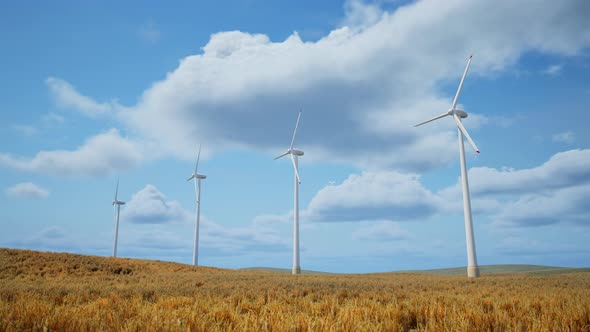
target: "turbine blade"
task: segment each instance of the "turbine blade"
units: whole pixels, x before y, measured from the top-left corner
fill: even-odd
[[[272,160],[276,160],[285,156],[291,152],[292,151],[288,150],[286,152],[275,158]]]
[[[117,201],[118,193],[119,182],[119,178],[118,177],[117,182],[115,196],[114,201]]]
[[[459,96],[460,92],[461,92],[464,81],[470,65],[472,59],[472,55],[470,55],[462,77],[457,91],[453,101],[452,108],[450,108],[454,110],[456,106]]]
[[[480,153],[480,151],[475,144],[466,130],[462,124],[460,120],[456,114],[453,114],[453,117],[458,127],[477,153]]]
[[[198,155],[196,163],[195,170],[193,175],[196,175],[198,172],[197,173],[199,161],[200,160],[201,144],[199,146]]]
[[[442,114],[438,116],[424,122],[418,124],[413,127],[417,127],[425,124],[439,119],[449,115],[448,111],[447,113]]]
[[[189,181],[191,180],[196,176],[194,174],[185,181]]]
[[[295,158],[291,153],[291,159],[294,169],[297,180],[300,185],[301,182],[300,177],[298,172],[298,168],[296,162],[295,163]]]
[[[290,147],[290,149],[293,149],[294,144],[297,130],[301,115],[301,110],[298,115],[297,121],[296,124],[293,135],[292,140]]]

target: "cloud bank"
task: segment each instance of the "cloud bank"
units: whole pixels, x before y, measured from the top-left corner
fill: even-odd
[[[30,182],[23,183],[19,183],[6,189],[5,190],[6,195],[16,198],[33,199],[43,199],[49,197],[49,191],[45,189]]]

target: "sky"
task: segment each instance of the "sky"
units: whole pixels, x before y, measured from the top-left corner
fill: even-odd
[[[457,131],[451,117],[415,128],[416,124],[448,111],[469,56],[474,55],[457,106],[470,114],[463,123],[482,153],[478,154],[465,142],[478,264],[537,264],[578,267],[590,266],[590,55],[590,2],[585,0],[411,1],[380,0],[280,1],[243,0],[158,2],[154,1],[63,1],[45,2],[0,2],[0,74],[0,247],[110,256],[112,252],[114,229],[113,197],[119,177],[119,199],[128,202],[122,208],[117,256],[191,263],[195,218],[195,187],[185,180],[192,174],[199,145],[203,145],[198,172],[208,175],[202,183],[199,264],[224,268],[270,267],[291,269],[293,241],[293,169],[288,158],[272,160],[288,148],[299,110],[303,111],[295,145],[306,154],[299,159],[301,269],[342,273],[359,273],[467,266]]]

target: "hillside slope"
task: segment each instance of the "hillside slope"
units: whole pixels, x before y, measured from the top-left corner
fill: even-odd
[[[464,275],[437,275],[421,273],[394,273],[343,275],[339,274],[307,274],[296,276],[283,272],[216,269],[164,262],[6,249],[0,249],[0,331],[187,331],[402,331],[417,330],[484,331],[488,330],[581,331],[590,326],[590,273],[572,273],[556,275],[537,275],[522,273],[485,275],[477,280],[468,280]]]

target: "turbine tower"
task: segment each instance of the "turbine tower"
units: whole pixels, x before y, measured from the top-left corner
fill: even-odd
[[[273,159],[276,160],[289,154],[294,168],[295,177],[294,180],[294,219],[293,242],[293,261],[292,274],[301,274],[299,251],[299,185],[301,182],[298,170],[298,157],[304,155],[304,152],[299,150],[294,149],[294,144],[297,130],[301,114],[300,110],[297,120],[290,147],[286,152]]]
[[[198,166],[200,157],[201,147],[199,144],[199,149],[195,169],[192,175],[186,181],[194,180],[195,191],[196,197],[196,215],[195,236],[194,240],[193,261],[193,265],[196,266],[198,265],[198,245],[199,235],[200,213],[200,200],[201,184],[201,180],[206,178],[206,175],[200,174],[198,172]]]
[[[415,127],[434,121],[447,116],[451,115],[458,129],[458,133],[460,158],[464,212],[466,239],[467,253],[468,262],[467,273],[469,278],[479,277],[479,268],[477,262],[476,251],[473,228],[471,208],[468,180],[465,157],[464,141],[463,136],[465,136],[476,152],[480,152],[463,125],[461,119],[467,118],[468,114],[462,110],[456,108],[457,102],[467,73],[472,59],[472,55],[470,55],[451,107],[447,112],[443,114],[414,126]]]
[[[120,207],[126,203],[118,200],[118,196],[119,178],[117,181],[115,196],[112,205],[114,206],[115,218],[115,229],[114,240],[113,257],[117,257],[117,253],[118,233],[119,225]]]

